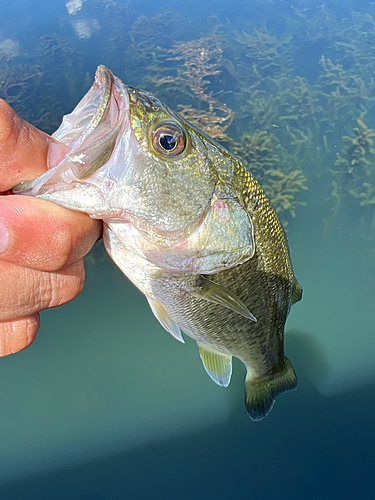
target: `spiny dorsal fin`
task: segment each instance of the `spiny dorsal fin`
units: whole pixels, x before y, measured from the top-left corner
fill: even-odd
[[[176,322],[172,319],[163,305],[159,302],[154,299],[147,297],[147,299],[153,313],[165,330],[167,330],[174,338],[183,343],[185,343],[180,330]]]
[[[297,378],[291,361],[285,357],[285,366],[281,371],[268,377],[246,378],[245,387],[245,402],[247,413],[252,420],[261,420],[269,413],[272,408],[277,395],[285,391],[294,390],[297,386]]]
[[[198,344],[200,356],[202,360],[205,369],[208,374],[214,382],[220,386],[227,387],[230,382],[232,371],[232,357],[225,355],[216,353]]]
[[[257,320],[242,301],[233,293],[225,287],[210,280],[206,277],[201,275],[199,283],[195,289],[186,291],[193,296],[213,302],[229,309],[257,323]]]
[[[303,289],[299,283],[296,278],[293,279],[292,290],[292,305],[301,300],[302,298]]]

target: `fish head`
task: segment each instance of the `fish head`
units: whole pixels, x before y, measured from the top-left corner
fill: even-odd
[[[53,135],[55,139],[69,147],[70,151],[57,167],[47,172],[34,181],[15,188],[14,192],[27,191],[31,194],[60,204],[73,209],[85,211],[91,216],[107,220],[128,220],[152,239],[170,242],[190,234],[197,226],[208,209],[216,181],[216,173],[208,159],[208,151],[198,133],[152,94],[126,85],[104,66],[98,66],[94,84],[71,114],[65,116],[60,127]]]
[[[213,273],[245,261],[254,254],[254,243],[251,219],[240,200],[239,195],[228,181],[234,162],[226,151],[151,94],[126,85],[104,66],[98,66],[94,84],[72,112],[64,117],[61,126],[52,136],[71,149],[59,164],[32,181],[16,187],[13,191],[40,197],[71,209],[87,212],[91,217],[101,219],[114,230],[124,245],[129,245],[146,259],[164,269],[175,271],[188,271],[200,273]]]

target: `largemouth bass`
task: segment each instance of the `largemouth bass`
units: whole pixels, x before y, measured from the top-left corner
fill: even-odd
[[[126,85],[103,66],[99,65],[93,85],[71,114],[67,115],[53,137],[69,147],[70,151],[60,163],[34,180],[15,187],[13,192],[36,196],[103,220],[105,246],[110,256],[125,274],[145,295],[155,316],[166,330],[183,343],[181,331],[196,340],[204,367],[211,378],[220,386],[229,386],[232,370],[232,355],[238,358],[246,365],[245,402],[248,415],[256,421],[268,414],[278,393],[296,388],[297,380],[291,361],[284,355],[284,326],[292,304],[301,299],[302,290],[294,276],[285,232],[270,202],[254,177],[226,150],[179,116],[151,94]]]

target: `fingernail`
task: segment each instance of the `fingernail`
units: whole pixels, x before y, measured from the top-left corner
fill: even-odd
[[[9,246],[9,232],[6,226],[1,221],[0,224],[0,254],[6,252]]]
[[[66,155],[70,150],[70,148],[64,144],[57,142],[50,138],[47,162],[48,169],[54,168],[57,165],[63,160]]]

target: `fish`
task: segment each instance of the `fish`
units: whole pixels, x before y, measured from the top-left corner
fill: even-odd
[[[13,193],[35,196],[103,220],[103,237],[106,250],[115,263],[146,297],[153,313],[164,329],[180,342],[184,342],[182,332],[196,341],[205,370],[217,385],[227,387],[231,380],[233,355],[245,364],[247,371],[245,382],[245,406],[250,419],[257,421],[265,417],[270,411],[278,394],[297,388],[297,379],[292,363],[284,354],[284,328],[291,306],[302,298],[302,289],[294,275],[286,233],[264,191],[250,172],[224,148],[180,116],[151,93],[126,85],[105,66],[100,64],[97,69],[93,85],[71,113],[66,115],[53,137],[71,149],[60,163],[33,180],[14,186]]]

